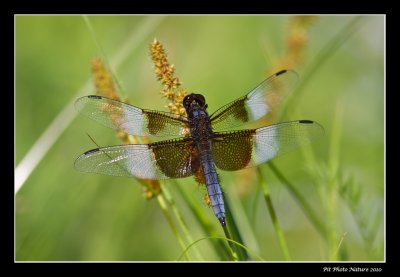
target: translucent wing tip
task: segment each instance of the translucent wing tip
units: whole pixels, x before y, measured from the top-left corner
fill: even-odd
[[[315,121],[311,120],[298,120],[298,123],[304,125],[310,125],[310,128],[312,125],[312,136],[309,138],[313,140],[316,139],[317,139],[323,136],[325,132],[325,131],[322,125]]]
[[[83,105],[86,102],[84,101],[88,101],[88,99],[103,99],[104,97],[96,95],[86,95],[88,96],[83,96],[78,98],[75,102],[74,105],[76,110],[80,111],[81,110]]]

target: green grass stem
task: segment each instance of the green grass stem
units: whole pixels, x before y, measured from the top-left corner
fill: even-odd
[[[324,225],[318,217],[317,215],[300,192],[283,174],[276,166],[273,162],[269,162],[268,165],[272,171],[280,181],[283,185],[284,184],[296,201],[300,206],[303,210],[305,214],[310,220],[314,227],[319,231],[321,235],[325,237],[326,235],[326,230]]]
[[[242,244],[243,244],[243,242],[242,237],[237,224],[232,214],[230,206],[229,201],[225,201],[226,218],[227,226],[225,226],[224,231],[224,232],[228,239],[232,239]],[[236,251],[240,260],[248,260],[248,255],[244,248],[238,248],[240,249],[236,249]]]
[[[162,194],[163,192],[165,198],[172,210],[176,218],[178,223],[182,230],[186,239],[189,243],[193,242],[193,238],[191,236],[186,223],[185,222],[181,213],[177,207],[175,202],[169,191],[169,190],[166,186],[162,186]],[[193,251],[199,260],[204,260],[204,258],[201,254],[199,250],[195,247]]]
[[[171,180],[175,187],[181,195],[183,199],[185,199],[186,203],[195,217],[202,229],[205,234],[210,237],[217,237],[219,234],[215,224],[209,216],[204,212],[204,208],[199,205],[203,205],[184,189],[182,189],[181,185],[175,180]],[[212,246],[219,257],[223,260],[231,259],[231,254],[230,250],[224,242],[220,240],[211,240]]]
[[[265,201],[276,233],[278,237],[279,244],[281,248],[286,261],[292,261],[289,251],[284,234],[278,220],[272,201],[268,185],[265,179],[262,174],[261,169],[257,166],[257,171],[261,185],[263,190],[264,196]]]
[[[264,261],[264,259],[255,252],[253,251],[249,248],[242,244],[237,242],[237,241],[223,237],[205,237],[197,240],[188,246],[182,254],[178,257],[177,261],[180,261],[185,253],[194,245],[204,240],[210,240],[212,241],[217,240],[222,242],[224,241],[228,241],[231,245],[235,245],[246,250],[248,252],[252,253],[252,255],[261,261]]]
[[[167,207],[167,205],[162,194],[160,194],[157,196],[157,200],[162,211],[167,221],[179,244],[184,251],[186,248],[186,246],[180,234],[179,233],[177,228],[174,222],[173,221],[172,216],[171,216]],[[192,260],[192,259],[188,253],[186,252],[185,251],[185,256],[187,259],[188,260]]]

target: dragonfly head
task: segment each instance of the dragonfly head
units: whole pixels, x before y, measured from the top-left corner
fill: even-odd
[[[190,110],[206,109],[207,108],[207,104],[205,103],[205,99],[203,95],[193,93],[188,95],[183,99],[183,105],[187,111]]]

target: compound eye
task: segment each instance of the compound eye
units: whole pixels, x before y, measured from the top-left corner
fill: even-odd
[[[186,96],[185,97],[183,100],[183,104],[185,108],[189,107],[191,102],[192,102],[192,94],[190,94]]]
[[[197,94],[196,97],[196,101],[200,106],[204,106],[205,102],[205,99],[203,95],[199,94]]]

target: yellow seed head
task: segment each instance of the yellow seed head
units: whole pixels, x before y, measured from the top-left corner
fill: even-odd
[[[154,70],[157,79],[163,84],[163,89],[160,91],[163,97],[167,98],[168,102],[167,106],[170,112],[179,114],[186,115],[186,112],[182,105],[183,99],[187,94],[186,90],[180,88],[181,83],[178,77],[174,77],[175,69],[174,65],[170,64],[165,50],[162,44],[158,40],[154,39],[154,40],[150,45],[150,52],[151,56],[154,66]]]

